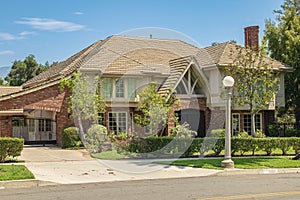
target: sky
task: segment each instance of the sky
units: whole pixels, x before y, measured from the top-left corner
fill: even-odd
[[[262,38],[266,19],[274,20],[276,16],[273,11],[279,9],[284,0],[151,0],[36,0],[0,0],[1,4],[0,9],[0,67],[12,66],[14,60],[22,60],[30,54],[34,55],[38,63],[44,64],[46,62],[62,61],[97,41],[113,35],[130,35],[148,38],[151,33],[153,38],[180,39],[200,47],[210,46],[214,42],[225,42],[233,39],[239,44],[244,45],[244,27],[255,25],[260,26],[260,39]]]

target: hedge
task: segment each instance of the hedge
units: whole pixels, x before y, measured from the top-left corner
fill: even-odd
[[[225,139],[223,138],[212,137],[200,138],[183,138],[161,137],[149,137],[145,138],[134,138],[128,141],[127,145],[121,145],[124,150],[136,153],[148,153],[160,155],[173,155],[184,154],[184,156],[189,156],[194,154],[198,154],[203,155],[211,150],[213,151],[216,156],[220,154],[221,151],[225,149]],[[271,155],[274,150],[278,148],[282,150],[282,155],[285,155],[288,150],[293,149],[296,153],[300,153],[300,138],[295,137],[285,138],[241,138],[233,137],[231,140],[231,145],[232,155],[238,152],[242,155],[246,152],[250,152],[254,155],[255,151],[261,150],[265,151],[267,155]]]
[[[7,157],[13,157],[20,156],[23,149],[24,143],[24,139],[19,138],[1,137],[0,138],[0,163],[3,163]]]
[[[83,145],[80,138],[78,134],[78,129],[75,127],[67,127],[69,128],[65,128],[62,133],[62,148],[68,148],[79,147],[83,146]]]

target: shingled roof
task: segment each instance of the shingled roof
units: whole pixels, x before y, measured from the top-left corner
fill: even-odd
[[[199,48],[179,40],[169,40],[149,38],[145,38],[122,36],[112,36],[102,40],[98,41],[62,62],[61,62],[35,77],[23,84],[22,86],[25,90],[57,81],[64,77],[70,76],[75,71],[79,69],[83,71],[95,70],[103,74],[116,75],[122,75],[127,74],[136,75],[140,75],[144,73],[159,73],[163,75],[170,76],[164,84],[171,84],[173,78],[179,73],[178,69],[174,69],[179,66],[174,65],[175,61],[182,61],[192,55],[202,69],[212,66],[221,66],[230,64],[232,60],[230,56],[232,52],[238,45],[228,42],[204,48]],[[270,60],[274,66],[279,69],[288,69],[287,67],[279,62],[272,60]]]
[[[212,46],[210,46],[203,49],[210,55],[213,60],[214,63],[218,66],[227,66],[232,63],[239,50],[239,49],[246,50],[245,48],[239,45],[235,44],[231,42],[227,42],[219,44]],[[268,57],[264,59],[266,60],[264,61],[268,62],[273,69],[280,70],[288,71],[292,70],[292,68],[278,61]]]
[[[170,61],[170,74],[164,83],[159,89],[159,93],[162,94],[166,94],[170,89],[174,89],[180,78],[188,68],[190,66],[192,59],[191,55],[186,57],[183,57],[171,60]]]

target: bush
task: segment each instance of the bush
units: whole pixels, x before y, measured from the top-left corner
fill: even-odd
[[[225,133],[226,135],[225,130],[226,129],[215,129],[211,131],[210,136],[211,137],[225,137]]]
[[[7,157],[13,157],[20,156],[23,149],[24,143],[24,139],[16,138],[3,137],[1,138],[0,139],[0,163],[4,162]]]
[[[267,136],[272,137],[278,137],[280,134],[280,125],[278,124],[273,124],[268,126],[268,131],[269,135]]]
[[[265,136],[265,134],[261,131],[263,130],[256,130],[255,135],[256,138],[264,138]]]
[[[127,151],[137,153],[149,153],[159,155],[170,155],[168,156],[178,155],[184,153],[184,156],[189,156],[195,154],[200,154],[200,156],[203,156],[211,150],[214,151],[214,155],[219,155],[221,151],[225,149],[225,138],[210,137],[202,138],[185,138],[163,137],[149,137],[145,138],[133,138],[127,141],[126,145],[121,146]],[[289,149],[293,148],[296,154],[300,152],[300,138],[295,137],[287,138],[254,138],[249,136],[247,137],[233,137],[231,140],[231,145],[232,155],[238,152],[240,152],[242,156],[246,152],[252,152],[253,156],[256,150],[261,150],[265,151],[267,155],[271,155],[274,150],[278,148],[282,150],[283,156]]]
[[[298,136],[298,132],[295,128],[289,127],[287,129],[286,127],[285,137],[297,137]]]
[[[84,143],[86,148],[93,153],[97,153],[102,152],[102,145],[105,140],[107,133],[107,128],[104,126],[97,124],[93,124],[88,130],[86,134],[84,134]]]
[[[82,147],[83,145],[80,138],[78,134],[78,129],[75,127],[68,127],[63,130],[62,137],[62,148],[69,148],[78,147]]]
[[[197,132],[190,130],[190,126],[189,124],[185,122],[185,123],[177,125],[175,126],[177,127],[172,128],[171,133],[171,134],[173,137],[188,138],[195,137],[197,134]]]

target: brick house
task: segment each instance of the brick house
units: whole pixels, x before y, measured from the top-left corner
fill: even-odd
[[[73,72],[79,71],[92,78],[100,75],[103,85],[101,92],[108,106],[105,113],[100,113],[104,125],[115,132],[124,131],[128,133],[132,133],[140,129],[134,124],[133,116],[137,111],[137,107],[139,103],[138,91],[146,85],[154,81],[160,85],[158,92],[163,94],[169,89],[174,89],[180,101],[180,108],[175,109],[181,123],[188,122],[191,128],[198,132],[198,136],[203,137],[209,134],[211,129],[224,128],[225,104],[224,98],[220,95],[222,91],[222,79],[225,75],[224,68],[232,62],[230,52],[236,49],[236,44],[228,42],[204,48],[200,48],[179,40],[169,40],[120,36],[111,36],[104,40],[100,40],[28,81],[19,87],[0,87],[0,136],[23,137],[27,143],[46,143],[52,142],[61,145],[61,135],[63,128],[74,123],[68,116],[66,98],[70,95],[68,90],[60,91],[58,87],[62,78],[71,78]],[[238,132],[243,130],[250,131],[251,125],[250,115],[244,109],[234,107],[232,112],[233,124],[233,131]],[[265,131],[267,126],[274,121],[275,102],[273,100],[267,109],[262,111],[257,115],[256,126]],[[276,97],[276,106],[284,106],[284,73],[291,68],[271,59],[272,67],[279,71],[281,88]],[[247,27],[245,31],[245,44],[254,48],[258,48],[258,27]],[[174,124],[170,121],[168,126],[169,130]]]

